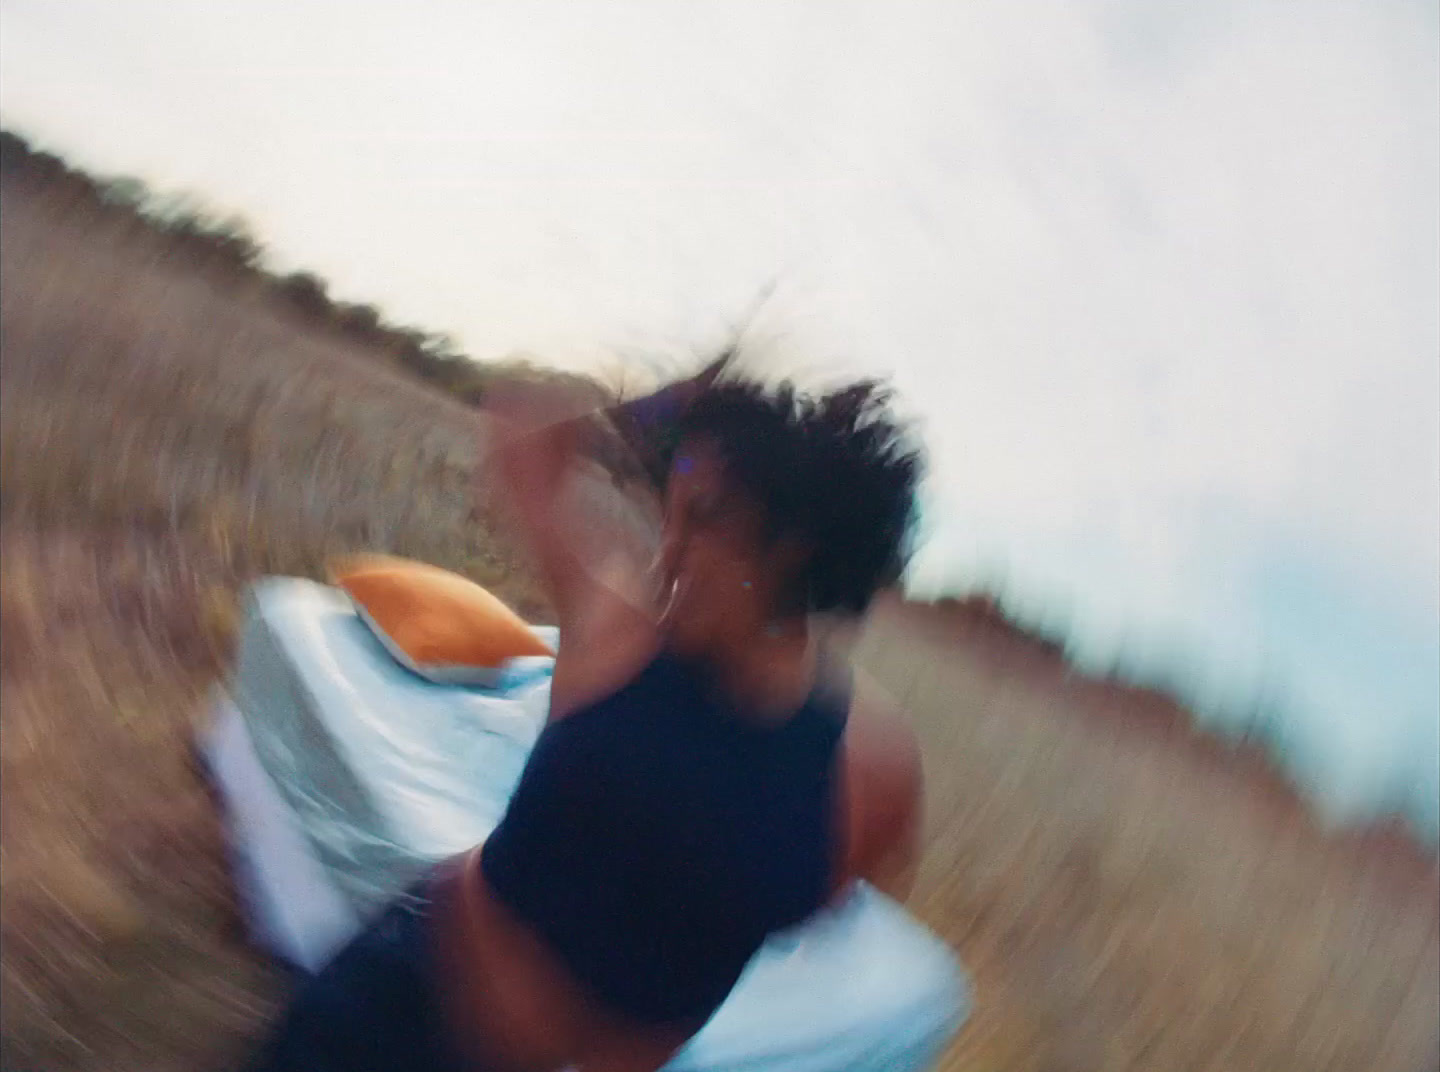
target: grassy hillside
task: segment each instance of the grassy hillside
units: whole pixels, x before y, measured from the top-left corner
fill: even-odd
[[[926,854],[912,909],[961,950],[980,981],[980,1008],[949,1068],[1051,1071],[1095,1069],[1293,1070],[1432,1069],[1440,1055],[1440,888],[1432,864],[1407,837],[1364,846],[1323,833],[1262,755],[1187,732],[1163,698],[1070,673],[1053,656],[997,631],[966,628],[924,609],[891,602],[876,609],[858,645],[858,660],[902,701],[920,732],[929,793]]]
[[[255,1031],[280,995],[279,980],[237,942],[216,820],[186,753],[206,689],[227,659],[243,583],[267,571],[320,577],[329,552],[362,548],[390,549],[468,572],[533,617],[546,613],[521,564],[472,513],[474,417],[470,411],[317,327],[305,329],[264,294],[230,288],[145,231],[66,210],[64,204],[6,182],[0,224],[0,658],[0,821],[3,825],[0,1006],[6,1068],[175,1069],[214,1067]]]
[[[0,168],[10,194],[42,200],[71,224],[102,231],[144,250],[149,259],[183,263],[189,272],[223,288],[229,296],[263,300],[271,313],[334,342],[348,343],[351,353],[384,365],[469,405],[479,403],[496,378],[562,381],[578,392],[595,394],[597,403],[608,400],[605,388],[590,378],[537,366],[521,356],[504,361],[473,362],[448,334],[390,322],[375,306],[333,297],[325,281],[311,272],[278,273],[270,268],[266,249],[243,218],[216,212],[193,194],[156,191],[132,176],[101,178],[69,166],[62,158],[40,149],[12,131],[0,130]]]
[[[6,1069],[167,1070],[222,1068],[235,1061],[284,997],[286,981],[241,941],[214,812],[187,749],[208,689],[227,663],[243,584],[266,571],[319,576],[329,552],[386,548],[469,572],[536,618],[546,614],[521,559],[472,508],[474,413],[395,359],[391,343],[336,327],[332,314],[304,315],[264,275],[72,189],[73,181],[22,181],[6,167],[0,228],[0,880],[0,1062]],[[859,642],[859,659],[911,709],[922,737],[929,788],[927,856],[913,908],[959,949],[979,981],[979,1008],[944,1067],[956,1070],[1215,1069],[1411,1070],[1436,1068],[1440,941],[1434,877],[1326,837],[1237,764],[1177,746],[1172,735],[1132,732],[1147,714],[1138,694],[1085,681],[994,636],[957,630],[893,603],[877,611]]]

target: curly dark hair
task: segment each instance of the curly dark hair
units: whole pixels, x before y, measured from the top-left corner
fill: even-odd
[[[818,397],[802,394],[788,381],[773,389],[749,380],[725,379],[706,388],[687,406],[672,429],[666,451],[667,461],[683,441],[703,438],[716,445],[730,478],[760,505],[765,518],[766,538],[798,537],[813,549],[792,585],[791,600],[796,611],[862,614],[877,591],[898,581],[911,552],[916,519],[916,491],[924,467],[921,450],[908,431],[888,410],[892,392],[880,381],[866,380]]]

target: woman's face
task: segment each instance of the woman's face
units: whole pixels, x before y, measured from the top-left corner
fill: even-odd
[[[676,454],[667,487],[661,557],[662,578],[669,598],[663,621],[671,645],[692,655],[719,654],[751,639],[768,625],[795,558],[785,552],[785,543],[764,540],[764,519],[760,507],[728,479],[722,458],[713,445],[698,441],[682,443]]]

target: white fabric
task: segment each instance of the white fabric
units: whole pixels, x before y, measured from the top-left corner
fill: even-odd
[[[318,968],[373,908],[429,863],[483,840],[499,817],[543,719],[548,692],[548,668],[529,667],[499,691],[429,685],[393,664],[338,592],[308,582],[270,579],[256,588],[232,691],[237,703],[222,695],[204,743],[215,779],[227,801],[245,894],[258,941],[306,969]],[[968,1013],[968,982],[950,950],[895,903],[862,884],[846,902],[766,944],[715,1018],[667,1068],[672,1072],[902,1072],[929,1068]]]
[[[328,873],[361,917],[368,916],[430,864],[482,842],[500,818],[546,715],[551,659],[516,660],[499,690],[438,686],[416,676],[392,660],[340,590],[304,581],[270,578],[255,587],[243,630],[231,693],[246,721],[259,762],[273,779]]]
[[[284,801],[257,759],[244,720],[224,693],[217,695],[204,747],[211,774],[223,792],[232,840],[232,858],[243,901],[248,908],[252,932],[261,945],[308,972],[317,972],[360,926],[354,910],[329,879]]]

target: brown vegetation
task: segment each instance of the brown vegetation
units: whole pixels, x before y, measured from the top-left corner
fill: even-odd
[[[944,597],[931,602],[905,601],[892,604],[910,626],[936,643],[980,653],[999,671],[1066,690],[1077,700],[1070,708],[1072,716],[1098,718],[1097,731],[1163,738],[1171,747],[1185,750],[1193,767],[1208,769],[1254,798],[1276,822],[1314,824],[1314,815],[1290,776],[1279,764],[1265,735],[1273,730],[1264,721],[1274,714],[1260,710],[1239,735],[1227,736],[1198,723],[1194,713],[1165,689],[1079,674],[1067,658],[1063,643],[1029,629],[1010,615],[994,597],[982,593],[963,597]],[[1347,827],[1335,835],[1336,843],[1349,846],[1361,866],[1435,880],[1440,863],[1433,845],[1425,842],[1401,815],[1384,815]]]
[[[1080,1070],[1089,1069],[1431,1069],[1440,1055],[1440,884],[1432,860],[1408,838],[1386,840],[1388,856],[1322,831],[1262,753],[1191,732],[1188,718],[1157,696],[1077,675],[1014,630],[1009,646],[992,618],[973,623],[985,639],[962,634],[933,610],[893,600],[877,608],[857,646],[858,659],[910,711],[920,733],[929,792],[925,863],[910,907],[961,950],[979,982],[979,1010],[952,1057],[954,1069]]]
[[[0,994],[5,1068],[174,1069],[217,1067],[253,1034],[280,994],[280,978],[237,940],[216,819],[186,757],[204,696],[228,656],[244,584],[264,572],[321,577],[330,552],[373,548],[411,555],[464,571],[496,589],[524,613],[542,618],[546,610],[518,560],[471,514],[475,424],[471,412],[318,328],[302,329],[264,293],[235,287],[177,255],[166,237],[9,180],[7,172],[0,251],[0,581],[0,712],[3,979]]]
[[[167,1070],[220,1068],[237,1059],[285,994],[285,979],[241,941],[215,812],[187,757],[208,689],[227,663],[244,584],[269,571],[319,577],[333,551],[377,548],[467,571],[535,618],[546,613],[521,560],[471,513],[474,413],[408,372],[363,313],[338,328],[309,283],[279,281],[181,242],[124,205],[113,209],[65,168],[20,173],[6,157],[0,225],[0,934],[0,1064],[8,1069]],[[1267,803],[1263,759],[1201,742],[1164,699],[1070,674],[1052,645],[1023,638],[997,612],[950,615],[890,603],[879,607],[858,644],[859,660],[912,710],[923,742],[929,793],[926,863],[911,907],[958,948],[978,979],[978,1010],[943,1067],[952,1070],[1226,1069],[1409,1070],[1436,1068],[1440,941],[1434,874],[1384,863],[1403,851],[1381,830],[1365,845],[1323,835],[1296,805]]]
[[[69,166],[55,154],[37,150],[14,132],[0,130],[0,171],[12,196],[40,197],[73,226],[103,229],[113,235],[126,235],[152,259],[186,264],[187,269],[223,286],[229,294],[264,299],[271,314],[292,318],[309,331],[351,344],[351,354],[390,365],[470,405],[478,404],[496,378],[561,381],[574,391],[593,394],[599,403],[607,400],[607,392],[591,379],[536,366],[522,357],[481,364],[468,359],[449,335],[388,323],[374,306],[334,299],[323,280],[309,271],[278,275],[266,269],[265,249],[241,217],[213,213],[195,196],[158,194],[133,177],[98,179]]]

